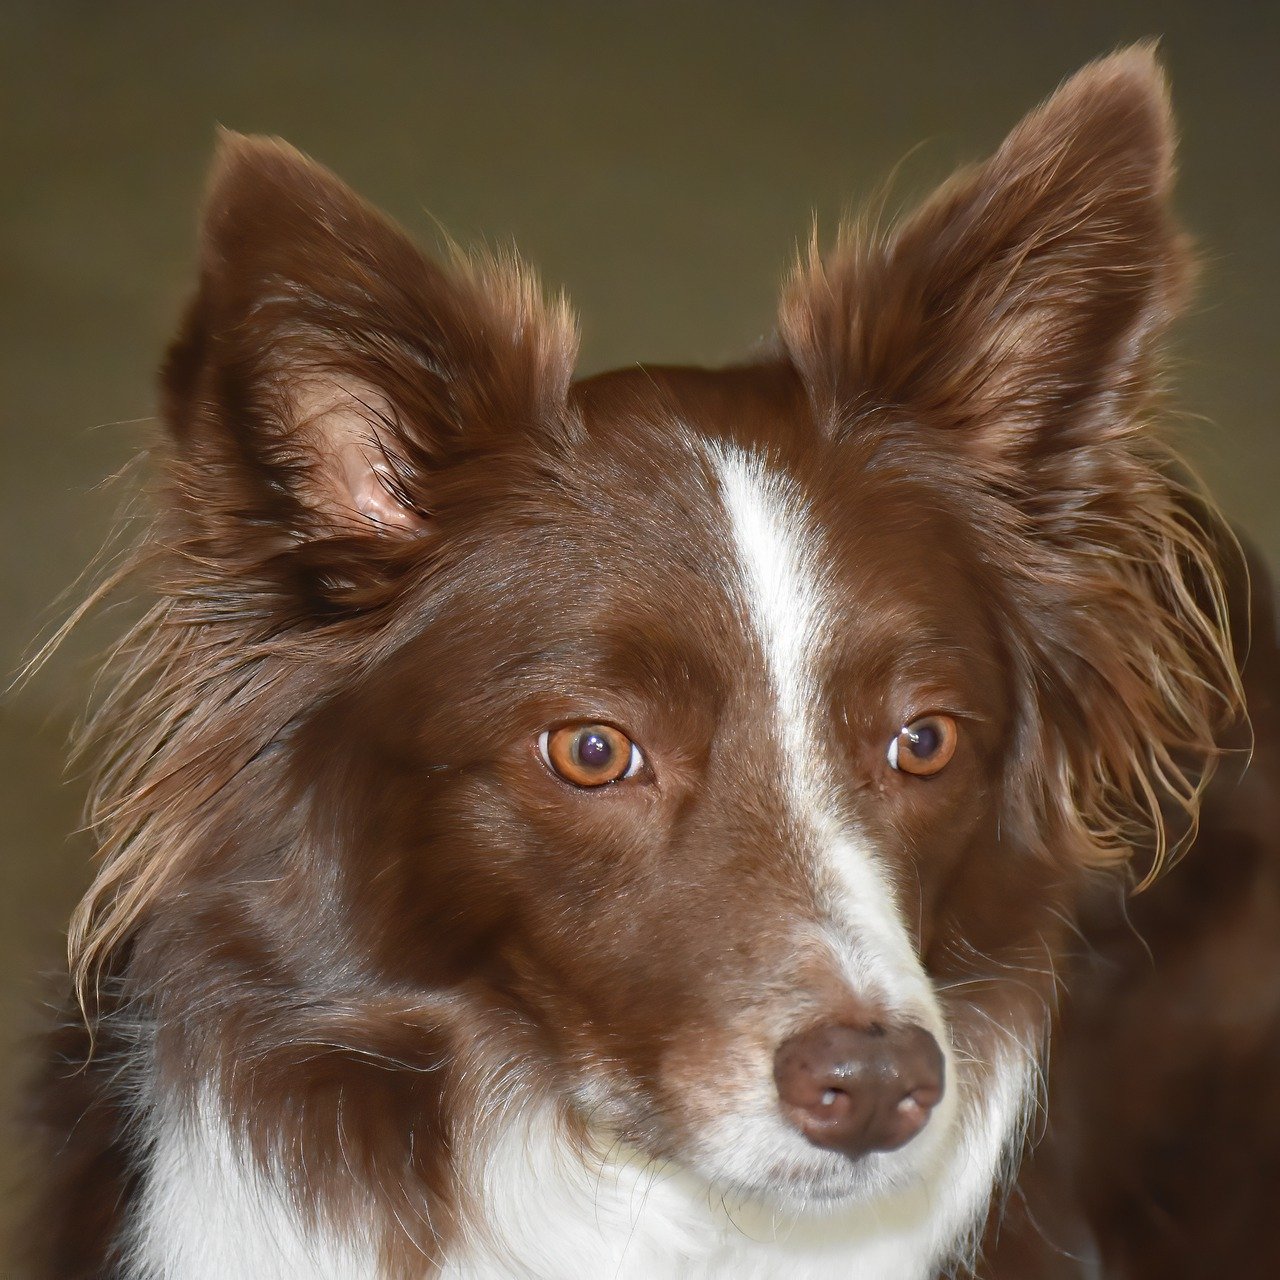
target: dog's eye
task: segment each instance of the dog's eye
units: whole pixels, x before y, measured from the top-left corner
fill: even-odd
[[[539,748],[544,761],[560,777],[577,786],[587,788],[597,787],[636,775],[645,762],[638,747],[621,731],[608,724],[590,723],[564,726],[556,729],[543,731],[539,738]]]
[[[935,714],[917,719],[904,726],[890,744],[887,755],[888,761],[892,768],[919,776],[927,776],[935,774],[945,767],[954,755],[958,741],[958,725],[951,716]]]

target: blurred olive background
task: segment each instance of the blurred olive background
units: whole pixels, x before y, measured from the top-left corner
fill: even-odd
[[[994,146],[1018,117],[1078,65],[1131,39],[1161,36],[1183,133],[1180,209],[1206,254],[1200,298],[1178,334],[1180,428],[1214,490],[1275,561],[1280,562],[1279,454],[1271,412],[1280,388],[1275,355],[1280,267],[1280,6],[1257,4],[855,4],[280,4],[1,3],[0,26],[0,672],[13,673],[30,641],[59,613],[54,601],[101,545],[124,490],[99,485],[144,442],[153,409],[152,374],[192,275],[194,217],[216,125],[282,135],[330,165],[430,245],[440,225],[464,242],[517,243],[552,287],[566,289],[583,315],[583,370],[636,361],[718,362],[734,358],[771,328],[776,285],[814,212],[826,231],[903,160],[895,191],[903,200]],[[63,776],[66,736],[88,690],[92,653],[114,630],[110,615],[66,648],[32,684],[0,702],[0,1101],[9,1110],[41,1001],[55,991],[65,917],[86,876],[88,848],[75,836],[84,781]],[[8,1188],[0,1228],[20,1197],[24,1165],[0,1134],[0,1185]]]

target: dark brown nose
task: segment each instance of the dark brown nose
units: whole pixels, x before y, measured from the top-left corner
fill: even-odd
[[[824,1024],[786,1040],[775,1053],[774,1074],[783,1111],[813,1145],[852,1157],[898,1149],[922,1130],[944,1093],[945,1059],[934,1037],[920,1026],[862,1030],[842,1024]]]

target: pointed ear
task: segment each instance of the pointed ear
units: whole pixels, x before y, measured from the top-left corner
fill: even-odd
[[[1182,296],[1190,259],[1166,208],[1173,172],[1173,133],[1165,81],[1150,46],[1139,46],[1087,66],[1018,126],[991,160],[952,179],[886,240],[846,238],[828,263],[814,260],[797,274],[781,312],[783,338],[824,411],[845,417],[869,406],[899,406],[919,422],[960,430],[958,441],[998,471],[1022,456],[1070,446],[1075,430],[1133,409],[1149,388],[1151,347]]]
[[[402,539],[431,532],[432,475],[454,451],[482,447],[486,440],[555,421],[564,403],[577,344],[573,324],[565,305],[543,306],[534,280],[519,267],[454,261],[447,270],[426,259],[404,234],[326,170],[279,141],[228,134],[222,137],[203,214],[200,287],[164,371],[165,406],[190,520],[212,542],[244,559],[249,541],[286,547],[328,538]]]

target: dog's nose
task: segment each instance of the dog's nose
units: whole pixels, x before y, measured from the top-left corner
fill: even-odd
[[[931,1033],[918,1026],[863,1030],[840,1024],[825,1024],[787,1039],[775,1052],[774,1075],[784,1113],[812,1144],[855,1158],[874,1152],[888,1152],[904,1145],[922,1130],[944,1093],[945,1057]]]

